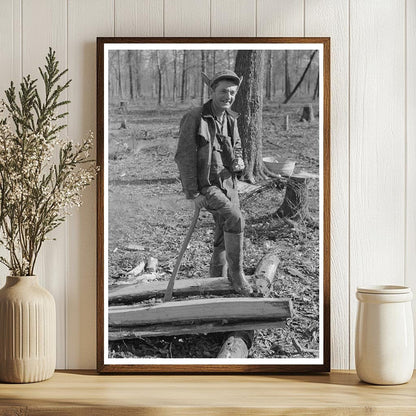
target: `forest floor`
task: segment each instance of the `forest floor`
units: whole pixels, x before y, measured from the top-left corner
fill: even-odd
[[[180,248],[193,216],[193,203],[184,199],[174,158],[178,139],[178,125],[188,106],[175,105],[161,107],[130,105],[126,114],[122,114],[116,105],[110,108],[109,137],[109,227],[108,266],[110,287],[135,283],[126,273],[151,256],[158,259],[159,265],[156,280],[169,281]],[[284,200],[285,188],[277,184],[251,196],[241,195],[241,206],[246,222],[244,246],[244,268],[246,275],[252,275],[263,256],[272,251],[278,254],[280,262],[269,297],[293,299],[294,314],[283,328],[256,330],[248,358],[308,358],[317,356],[319,348],[319,267],[319,229],[300,223],[294,226],[272,215]],[[263,114],[263,156],[274,156],[277,160],[296,160],[295,173],[302,171],[319,174],[319,115],[314,122],[300,122],[302,103],[281,106],[277,103],[265,103]],[[112,358],[215,358],[222,346],[224,333],[155,337],[110,342],[109,353]],[[213,238],[213,221],[210,213],[202,211],[176,279],[207,278]],[[311,181],[309,192],[311,215],[319,218],[319,183],[316,179]],[[287,114],[290,119],[290,128],[286,131],[284,123]],[[125,118],[127,129],[119,128]]]

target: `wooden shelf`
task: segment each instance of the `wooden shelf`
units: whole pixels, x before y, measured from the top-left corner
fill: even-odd
[[[354,372],[336,372],[320,375],[253,375],[249,376],[199,375],[178,376],[162,375],[98,375],[92,371],[58,371],[51,379],[41,383],[14,385],[0,383],[0,416],[23,415],[75,415],[79,416],[112,415],[122,416],[129,415],[162,416],[173,415],[177,416],[196,415],[259,415],[263,416],[274,415],[335,415],[339,416],[372,414],[389,416],[404,415],[416,415],[416,374],[408,384],[397,386],[378,386],[368,385],[360,382]]]

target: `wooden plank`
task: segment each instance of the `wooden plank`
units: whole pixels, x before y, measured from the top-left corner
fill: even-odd
[[[406,12],[407,20],[407,41],[406,60],[407,64],[406,75],[406,126],[407,130],[406,134],[407,156],[406,165],[407,169],[406,176],[406,270],[405,284],[416,291],[416,185],[416,120],[415,116],[416,112],[416,80],[414,75],[416,72],[416,58],[415,54],[416,48],[416,1],[406,1],[407,8]],[[413,301],[414,320],[416,323],[416,295]]]
[[[304,36],[304,4],[303,0],[293,0],[289,2],[285,0],[257,0],[257,36],[273,37],[292,36]]]
[[[249,319],[254,320],[279,320],[289,318],[292,314],[292,302],[288,299],[242,298],[219,298],[190,300],[161,303],[146,307],[134,306],[113,306],[108,308],[109,324],[110,327],[126,327],[173,322],[196,321],[228,320],[232,319],[245,320]]]
[[[111,286],[108,295],[108,301],[110,305],[122,304],[125,305],[140,302],[147,299],[158,298],[162,298],[166,291],[167,281],[156,281],[158,282],[136,283],[129,283]],[[223,296],[236,293],[228,279],[224,277],[212,277],[204,279],[181,279],[176,281],[173,290],[173,298],[194,296],[219,295]],[[264,278],[260,276],[245,276],[255,291],[265,286]]]
[[[22,65],[23,75],[31,74],[32,78],[39,78],[38,85],[41,96],[44,90],[37,67],[44,67],[49,47],[56,51],[56,57],[59,62],[61,71],[67,68],[67,39],[66,0],[42,0],[38,1],[22,0],[22,34],[23,44]],[[67,242],[68,236],[67,225],[63,224],[48,235],[48,239],[44,243],[40,252],[35,270],[42,285],[51,292],[55,299],[57,314],[57,368],[66,368],[66,335],[65,328],[67,311],[66,306],[67,254]],[[63,138],[68,133],[65,128],[61,134]],[[66,99],[68,94],[65,92],[61,98]],[[54,162],[58,162],[58,156],[54,156]]]
[[[108,300],[110,305],[117,304],[125,304],[137,302],[153,298],[160,298],[164,296],[167,286],[167,281],[158,281],[154,282],[135,284],[129,284],[111,287],[109,290]],[[174,297],[194,296],[201,295],[225,295],[233,292],[231,285],[227,278],[219,278],[195,279],[180,279],[175,282],[173,293]]]
[[[210,0],[199,0],[196,6],[195,0],[176,0],[172,1],[165,1],[164,18],[164,36],[209,37],[210,35]]]
[[[0,56],[1,60],[0,71],[0,99],[4,99],[5,97],[4,91],[10,86],[10,82],[13,81],[18,84],[21,79],[21,4],[20,0],[3,0],[1,4],[0,23]]]
[[[115,0],[115,36],[119,36],[154,37],[163,36],[163,0]]]
[[[256,36],[256,2],[253,0],[211,0],[211,36],[216,37],[239,37]]]
[[[349,295],[350,288],[349,275],[349,147],[349,27],[349,0],[315,0],[305,2],[305,36],[331,36],[331,184],[331,367],[337,369],[349,369]]]
[[[357,302],[355,296],[356,287],[384,282],[390,284],[404,284],[405,244],[405,114],[404,110],[405,96],[405,38],[404,34],[405,20],[404,0],[387,0],[380,2],[352,0],[350,4],[351,8],[350,23],[351,46],[350,51],[350,156],[350,354],[350,367],[354,368],[354,345]]]
[[[221,332],[246,331],[256,329],[256,330],[272,328],[283,328],[286,324],[286,320],[274,320],[272,321],[254,321],[237,323],[217,322],[185,324],[183,325],[153,325],[135,328],[110,328],[108,335],[108,339],[112,341],[124,339],[134,339],[143,337],[166,336],[173,336],[189,334],[203,334]]]
[[[86,189],[83,196],[83,206],[78,210],[74,211],[68,222],[69,229],[67,270],[70,277],[67,282],[67,300],[69,312],[67,322],[67,368],[95,368],[96,356],[96,307],[95,303],[96,295],[96,189],[95,183]],[[68,0],[68,65],[70,69],[69,77],[73,79],[69,92],[70,106],[69,104],[68,133],[70,138],[77,142],[90,131],[95,131],[96,119],[96,36],[114,36],[114,19],[113,0]]]
[[[108,300],[110,305],[123,304],[130,304],[153,298],[162,298],[166,292],[167,286],[167,281],[152,282],[115,285],[109,288]],[[174,298],[195,296],[216,295],[221,295],[236,294],[227,278],[219,277],[221,278],[191,279],[180,279],[175,282],[173,294]],[[246,276],[253,289],[259,289],[259,286],[264,287],[264,279],[256,275],[254,276]]]
[[[173,375],[167,376],[156,375],[116,374],[105,376],[98,374],[94,371],[78,371],[58,372],[47,382],[16,385],[2,383],[0,408],[8,415],[55,416],[61,415],[92,416],[135,416],[139,415],[154,416],[189,416],[193,415],[226,416],[348,416],[376,415],[381,416],[412,416],[416,414],[416,376],[407,384],[396,386],[373,386],[360,382],[355,372],[342,372],[336,371],[325,374],[295,375],[291,374],[279,375],[249,374],[251,365],[246,365],[246,374],[229,376],[214,374]],[[21,413],[11,413],[19,408],[23,409]],[[186,364],[181,369],[186,372]]]

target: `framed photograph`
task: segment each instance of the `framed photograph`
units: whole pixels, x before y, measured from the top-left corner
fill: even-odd
[[[97,162],[100,167],[97,190],[97,370],[103,373],[281,373],[330,371],[330,38],[97,38]]]

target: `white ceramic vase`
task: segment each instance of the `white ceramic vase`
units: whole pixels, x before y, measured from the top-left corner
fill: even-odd
[[[8,276],[5,285],[0,291],[0,381],[12,383],[25,383],[36,382],[48,379],[53,375],[56,364],[56,318],[55,301],[51,294],[39,285],[37,276],[24,276],[20,277]]]
[[[356,295],[359,302],[356,329],[355,358],[356,370],[359,378],[363,381],[368,383],[384,385],[402,384],[408,382],[412,376],[414,365],[414,335],[411,302],[413,296],[410,288],[401,286],[374,286],[366,288],[358,288]]]

